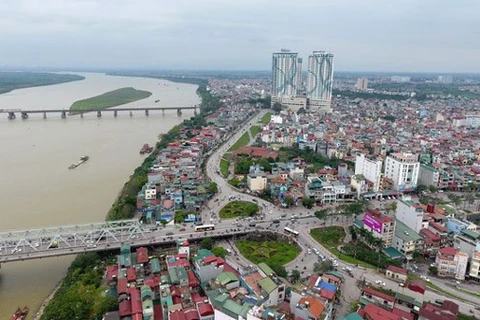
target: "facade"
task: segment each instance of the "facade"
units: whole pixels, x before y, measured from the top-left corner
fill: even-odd
[[[450,247],[446,247],[439,250],[437,254],[435,263],[438,271],[438,276],[443,277],[447,277],[454,278],[458,280],[464,280],[465,278],[466,271],[468,259],[468,255],[467,254],[456,249]]]
[[[278,53],[273,53],[272,62],[272,100],[279,101],[285,97],[295,97],[297,93],[298,73],[298,54],[287,50],[283,49]]]
[[[368,88],[368,79],[366,78],[358,78],[356,83],[355,85],[355,89],[362,91],[367,90]]]
[[[469,277],[474,279],[478,281],[480,280],[480,273],[479,275],[480,269],[480,244],[474,251],[470,259]]]
[[[439,170],[432,166],[423,164],[420,164],[419,171],[418,184],[428,186],[432,185],[438,188],[440,179],[440,174]]]
[[[393,189],[399,191],[413,190],[416,188],[418,179],[419,169],[420,164],[419,164],[417,155],[406,153],[394,153],[386,157],[385,164],[385,177],[391,180],[392,182]]]
[[[458,248],[463,252],[467,253],[470,257],[472,256],[475,249],[480,246],[480,234],[477,233],[470,230],[464,229],[466,230],[462,230],[459,234],[454,237],[454,247]]]
[[[373,184],[372,191],[377,192],[380,190],[380,186],[382,171],[382,161],[380,160],[368,158],[365,154],[357,154],[355,164],[355,175],[360,174],[364,176],[366,180]]]
[[[397,203],[397,209],[395,213],[395,218],[399,221],[403,222],[406,226],[410,228],[414,231],[418,233],[422,229],[422,225],[424,213],[423,209],[415,204],[413,201],[407,199],[403,200],[399,200]]]
[[[333,61],[333,54],[322,51],[315,51],[309,56],[308,65],[307,88],[306,92],[309,103],[311,109],[324,108],[330,108],[333,83],[333,70],[334,66]]]
[[[415,251],[419,252],[423,252],[423,238],[417,233],[402,222],[396,219],[395,231],[392,243],[392,247],[394,248],[404,255],[407,260],[413,259],[413,255]]]
[[[402,282],[406,282],[407,278],[407,270],[403,268],[398,267],[391,265],[387,267],[386,272],[386,276],[391,279],[397,281]]]
[[[395,228],[395,221],[391,218],[383,214],[377,210],[371,210],[366,212],[365,212],[363,224],[364,228],[373,233],[374,236],[380,238],[384,241],[384,247],[391,247]]]

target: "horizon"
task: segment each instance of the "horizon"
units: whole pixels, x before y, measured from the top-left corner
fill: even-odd
[[[480,74],[480,46],[473,31],[480,29],[480,22],[475,13],[480,11],[480,2],[471,0],[458,0],[454,2],[446,0],[407,0],[386,2],[382,0],[370,0],[366,2],[351,0],[326,1],[304,0],[299,5],[283,0],[243,0],[208,0],[204,1],[186,0],[179,3],[164,0],[114,1],[88,0],[79,1],[67,0],[20,0],[7,2],[0,7],[0,24],[2,63],[7,68],[33,67],[70,69],[74,66],[80,69],[118,69],[128,65],[130,69],[193,70],[268,70],[271,65],[272,53],[284,48],[297,52],[305,60],[312,51],[320,50],[333,53],[335,68],[347,72],[377,72],[463,74]]]

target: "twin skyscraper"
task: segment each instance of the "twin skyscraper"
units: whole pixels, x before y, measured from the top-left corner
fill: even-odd
[[[304,84],[302,73],[302,58],[298,58],[298,53],[283,49],[279,52],[273,53],[272,62],[272,103],[278,102],[290,108],[295,109],[305,108],[314,111],[327,112],[331,112],[331,101],[333,81],[333,54],[322,51],[314,51],[309,55],[306,87]]]

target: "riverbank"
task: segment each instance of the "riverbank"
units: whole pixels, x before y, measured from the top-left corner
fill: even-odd
[[[114,304],[104,300],[103,294],[106,288],[101,286],[101,279],[105,262],[109,258],[102,255],[96,255],[102,257],[102,264],[96,260],[90,263],[84,263],[86,254],[82,254],[76,257],[60,287],[50,300],[45,300],[46,307],[40,319],[51,319],[54,314],[56,319],[68,319],[74,316],[87,320],[98,314],[99,306],[102,311],[107,311],[112,307],[117,307],[116,299]],[[130,219],[135,213],[136,195],[146,181],[148,169],[158,153],[162,149],[172,142],[180,137],[180,127],[188,125],[189,118],[181,124],[172,128],[168,133],[162,135],[161,140],[156,143],[156,147],[152,154],[144,160],[142,164],[136,168],[119,193],[107,215],[106,220]],[[192,119],[201,119],[222,105],[219,98],[211,95],[206,88],[207,82],[205,81],[198,87],[197,92],[201,99],[200,114]],[[93,272],[100,269],[100,274]],[[76,268],[80,264],[85,267]],[[64,318],[59,315],[69,315]],[[91,266],[97,266],[96,270]]]
[[[29,72],[0,72],[0,94],[8,93],[14,90],[32,87],[44,86],[76,81],[84,80],[86,78],[78,75],[68,74],[45,73]]]
[[[110,108],[129,103],[144,99],[150,97],[153,93],[146,91],[138,90],[131,87],[126,87],[104,93],[103,94],[74,102],[70,108],[70,111],[79,111],[91,109],[97,109],[97,110]]]

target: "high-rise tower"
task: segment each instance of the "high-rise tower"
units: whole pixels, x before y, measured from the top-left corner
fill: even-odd
[[[297,74],[297,58],[298,54],[287,50],[283,49],[278,53],[273,53],[272,64],[272,100],[281,100],[281,98],[294,97],[296,96],[297,86],[298,81]]]
[[[309,105],[314,108],[318,107],[330,109],[330,106],[332,93],[333,79],[333,54],[322,51],[313,51],[313,53],[309,55],[308,65],[307,88],[306,93],[309,100]]]

